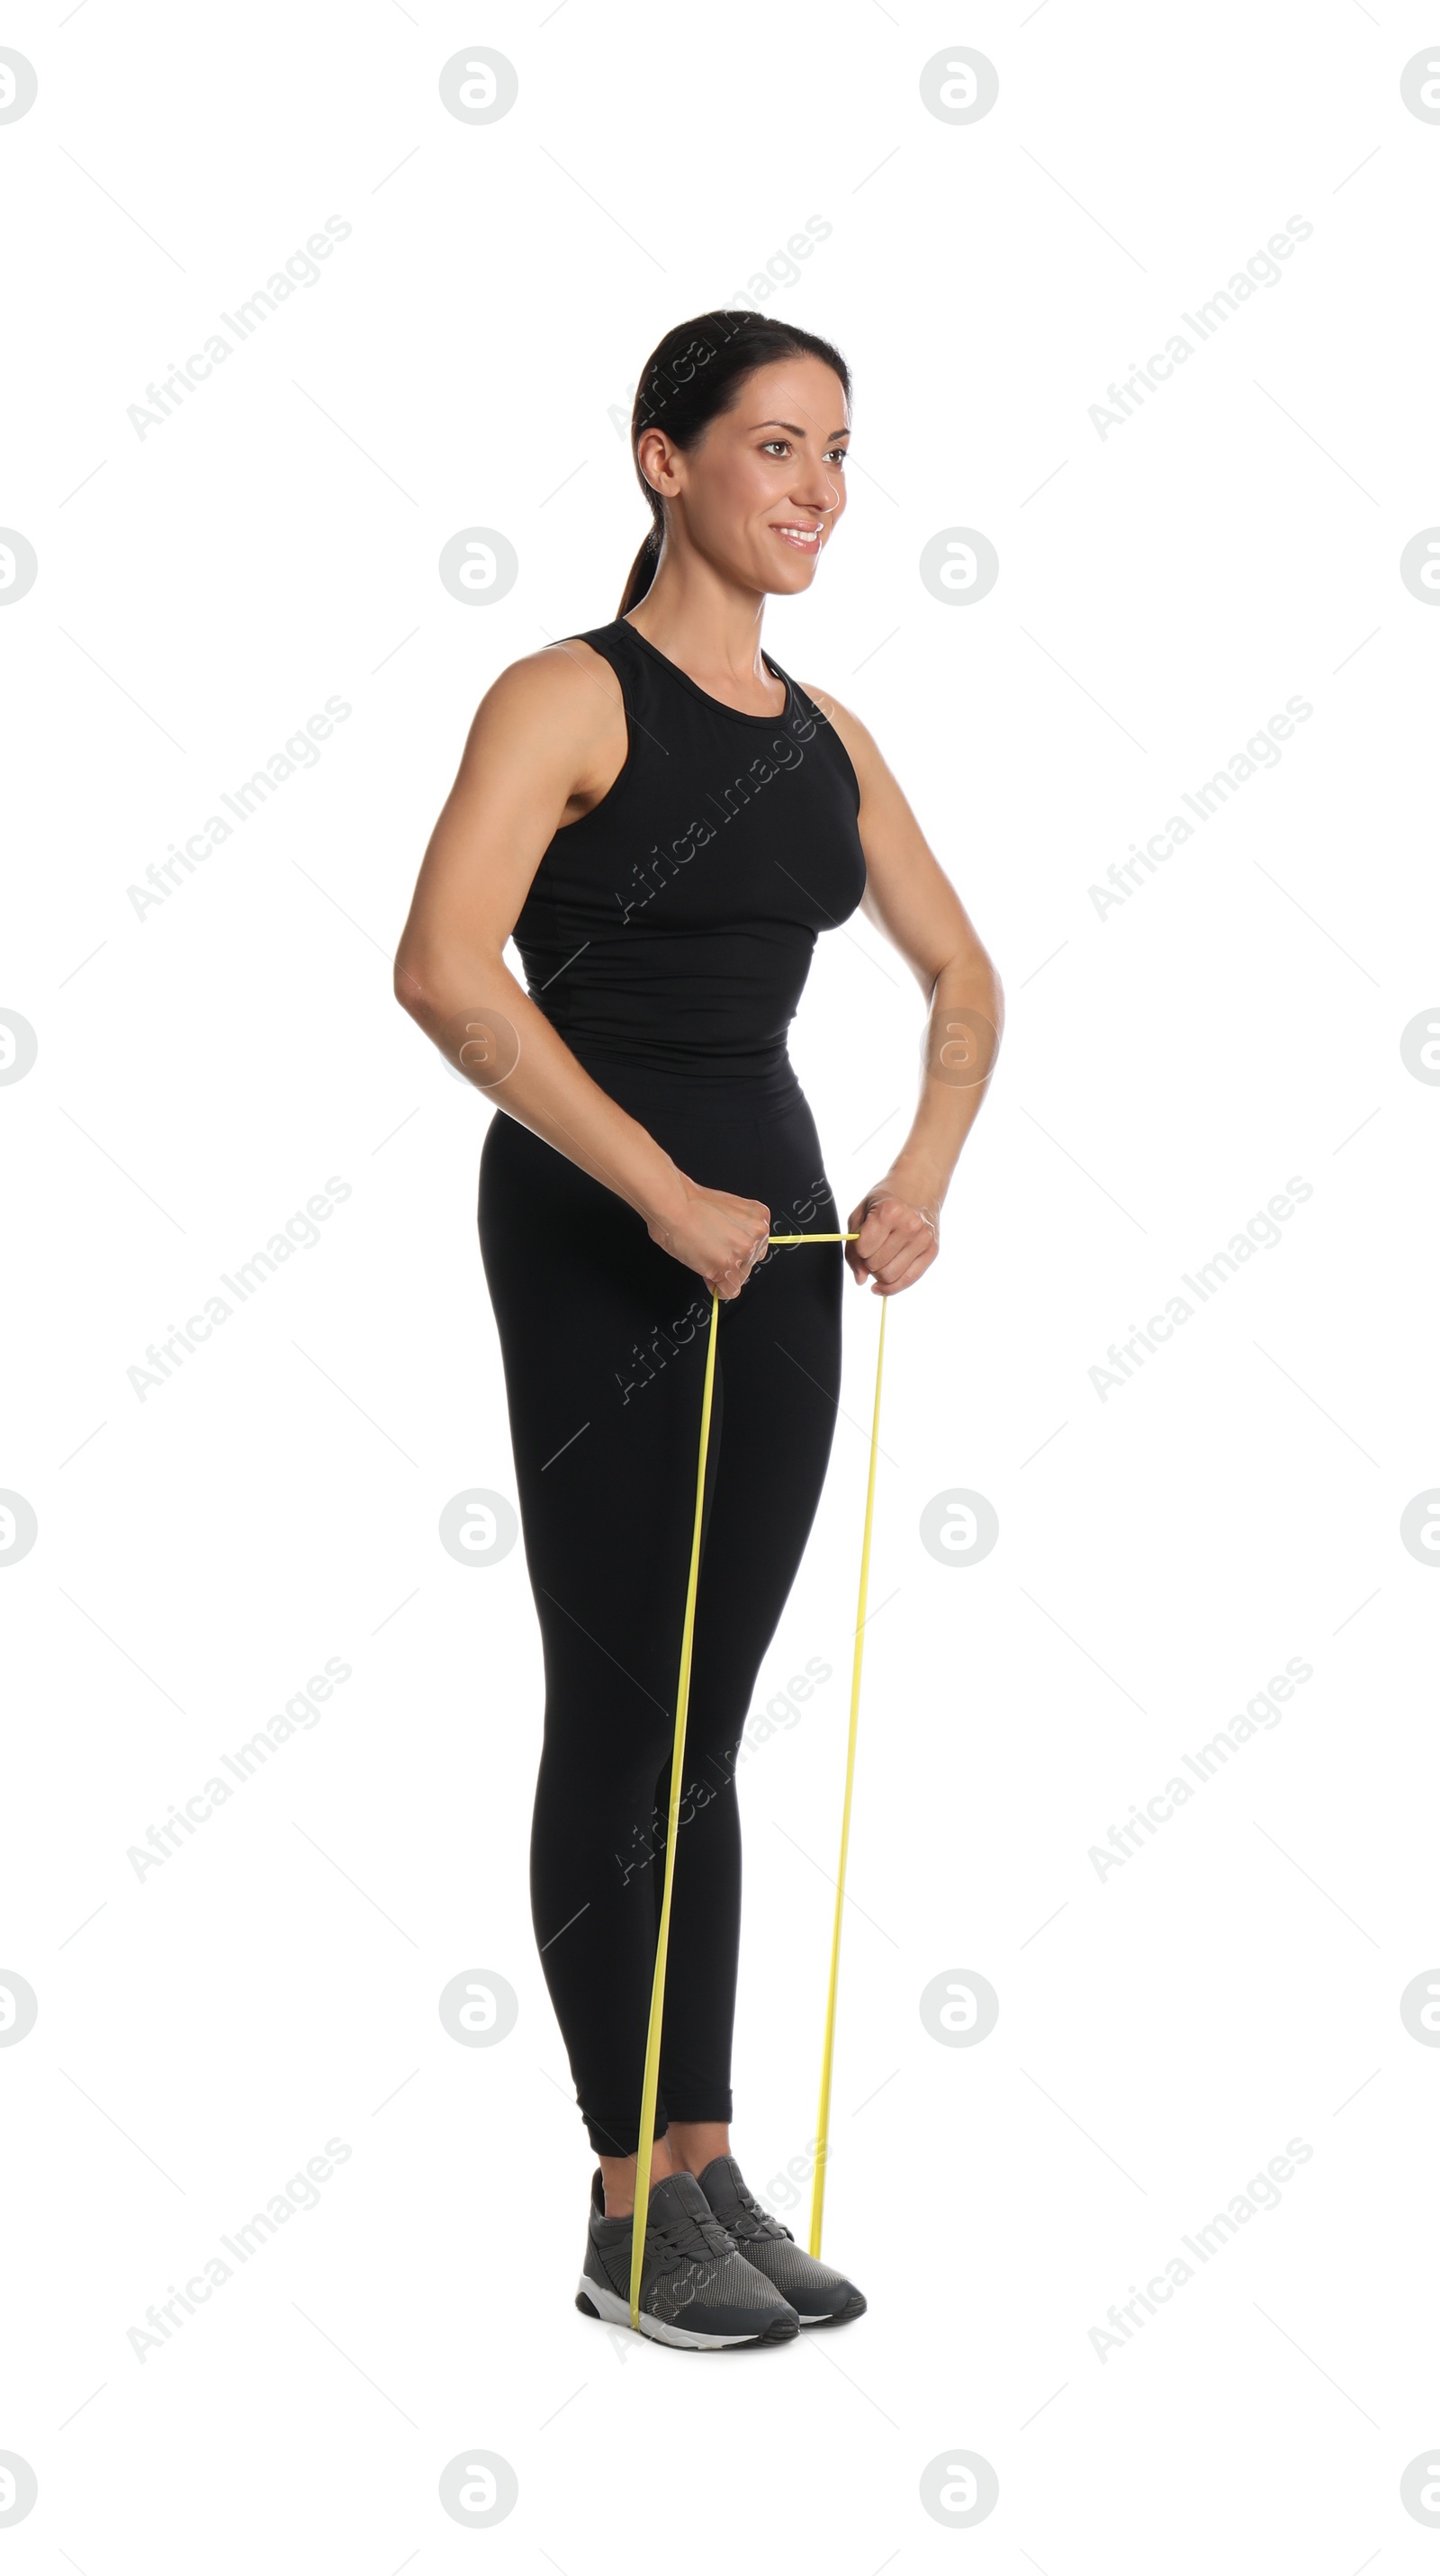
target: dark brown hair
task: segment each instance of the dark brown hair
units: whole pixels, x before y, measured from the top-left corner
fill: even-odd
[[[645,428],[661,425],[679,448],[688,452],[716,418],[733,407],[745,382],[757,369],[782,359],[809,354],[822,360],[838,377],[849,407],[852,380],[843,357],[828,341],[797,326],[746,308],[705,312],[670,329],[646,361],[637,386],[631,421],[632,462],[651,511],[651,525],[631,567],[617,615],[623,616],[645,595],[654,577],[664,533],[664,503],[639,467],[638,445]]]

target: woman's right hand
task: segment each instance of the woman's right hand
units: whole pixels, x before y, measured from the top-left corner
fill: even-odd
[[[651,1238],[672,1256],[700,1274],[710,1292],[728,1302],[738,1296],[754,1265],[768,1249],[771,1213],[765,1205],[749,1198],[705,1187],[680,1174],[681,1197],[676,1205],[646,1220]]]

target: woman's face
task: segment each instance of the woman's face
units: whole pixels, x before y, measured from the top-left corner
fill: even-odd
[[[839,379],[825,362],[808,355],[768,363],[744,380],[733,407],[715,419],[689,454],[675,448],[658,426],[645,430],[639,443],[639,463],[666,498],[690,542],[729,579],[754,592],[793,594],[809,588],[820,555],[845,507],[844,458],[850,443],[845,398]]]

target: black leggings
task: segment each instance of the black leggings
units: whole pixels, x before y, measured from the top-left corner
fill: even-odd
[[[655,1244],[634,1209],[500,1109],[480,1155],[480,1247],[501,1345],[526,1560],[542,1636],[547,1698],[530,1848],[535,1936],[592,2148],[609,2156],[635,2153],[669,1806],[676,1687],[693,1520],[710,1297],[702,1279]],[[742,1887],[735,1762],[757,1675],[802,1558],[827,1470],[840,1388],[842,1247],[770,1247],[735,1300],[720,1304],[679,1838],[675,1861],[656,2135],[673,2119],[728,2121]],[[837,1232],[840,1224],[805,1095],[591,1066],[598,1081],[647,1127],[692,1181],[762,1200],[774,1231]]]

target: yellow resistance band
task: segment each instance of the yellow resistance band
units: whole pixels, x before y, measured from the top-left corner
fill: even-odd
[[[642,2091],[632,2243],[629,2304],[631,2328],[637,2330],[657,2097],[667,1953],[686,1730],[700,1552],[705,1471],[712,1404],[719,1298],[714,1293],[703,1391],[694,1524],[680,1658],[664,1876]],[[856,1750],[863,1644],[876,1473],[886,1303],[882,1298],[874,1406],[853,1665],[846,1776],[824,2040],[809,2251],[818,2256],[820,2247],[843,1905]],[[806,1233],[768,1236],[769,1244],[841,1242],[858,1238],[851,1234]]]

